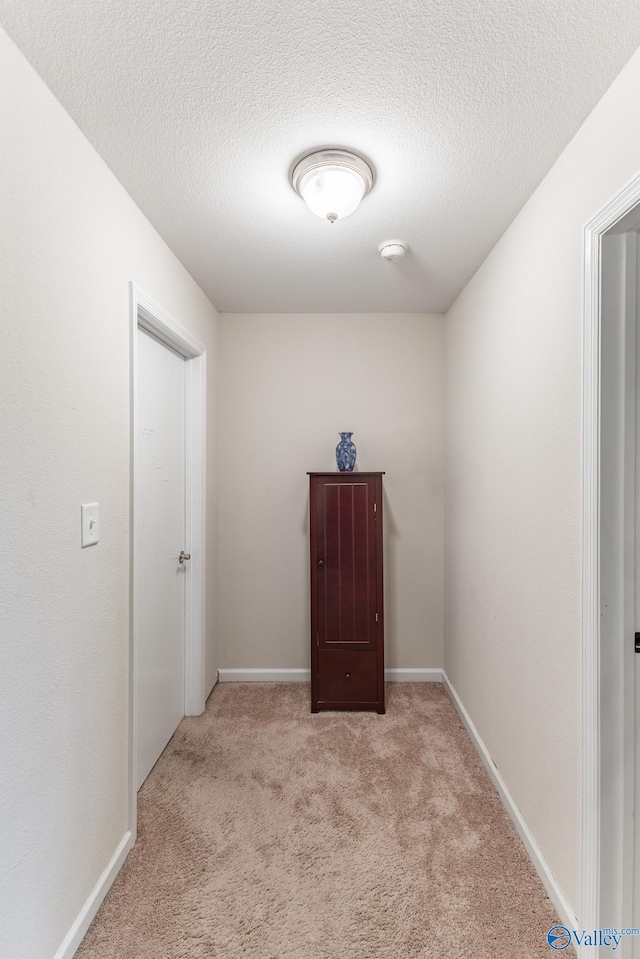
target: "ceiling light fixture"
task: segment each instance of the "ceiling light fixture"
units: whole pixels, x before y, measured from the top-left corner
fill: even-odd
[[[312,212],[332,223],[353,213],[373,186],[374,172],[372,165],[364,157],[349,150],[327,148],[307,154],[296,162],[291,172],[291,182],[294,189],[302,198]]]

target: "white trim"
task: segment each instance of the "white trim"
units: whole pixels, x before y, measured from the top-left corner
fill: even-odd
[[[601,366],[602,313],[601,306],[602,236],[617,225],[623,231],[625,219],[640,202],[640,173],[629,181],[584,227],[583,306],[582,521],[582,814],[581,921],[584,928],[598,928],[600,924],[600,892],[602,809],[600,765],[602,725],[601,696],[602,681],[600,664],[601,650],[600,624],[601,620],[601,487],[600,464],[601,397],[602,393]]]
[[[205,689],[205,703],[208,699],[219,680],[218,674],[216,670],[216,674],[214,674],[213,678],[207,685]]]
[[[443,683],[497,792],[519,835],[527,852],[562,923],[571,930],[578,928],[576,918],[554,877],[549,866],[513,798],[507,786],[492,760],[488,750],[447,675],[443,669]]]
[[[206,349],[200,342],[131,281],[130,286],[130,353],[131,359],[130,382],[131,395],[130,424],[130,623],[129,748],[129,828],[135,841],[137,833],[137,750],[135,736],[137,709],[135,700],[134,587],[134,470],[135,448],[134,438],[137,354],[137,329],[142,327],[187,359],[186,398],[186,550],[193,558],[188,579],[185,606],[185,715],[200,715],[205,709],[205,527],[206,397]]]
[[[392,668],[390,669],[385,669],[385,682],[442,682],[443,672],[442,668]]]
[[[231,682],[310,682],[310,669],[301,669],[242,668],[238,669],[218,669],[220,683]]]
[[[219,669],[219,682],[310,682],[310,669],[257,669]],[[385,682],[442,682],[442,669],[438,668],[412,668],[385,669]]]
[[[130,371],[129,375],[130,397],[129,517],[129,681],[128,697],[129,713],[128,746],[129,757],[128,768],[128,825],[134,844],[137,837],[137,742],[135,732],[137,721],[137,705],[134,693],[136,675],[133,614],[134,604],[134,534],[134,426],[136,419],[135,403],[136,393],[135,386],[137,362],[137,305],[139,293],[132,282],[130,285],[130,341],[129,345],[130,359]]]
[[[584,237],[584,253],[583,385],[582,476],[582,750],[583,756],[582,821],[581,918],[585,926],[596,928],[599,911],[599,833],[600,811],[599,792],[600,786],[599,763],[600,697],[599,654],[600,646],[600,508],[599,475],[600,453],[600,230],[586,227]]]
[[[193,557],[187,582],[185,634],[185,715],[201,715],[205,706],[205,651],[206,537],[206,351],[186,363],[186,539],[188,544],[185,548]]]
[[[130,283],[131,292],[136,308],[137,324],[174,349],[178,353],[186,358],[191,359],[201,356],[205,353],[205,347],[200,341],[178,323],[158,304],[133,283]]]
[[[133,845],[134,840],[132,833],[128,830],[120,842],[109,863],[102,874],[56,953],[53,959],[72,959],[106,896]]]

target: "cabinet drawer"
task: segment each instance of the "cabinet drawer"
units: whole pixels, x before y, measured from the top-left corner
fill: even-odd
[[[341,704],[342,708],[347,704],[353,704],[353,708],[358,708],[358,704],[374,704],[378,702],[378,656],[377,651],[318,650],[318,703],[320,707],[331,708],[332,704]]]

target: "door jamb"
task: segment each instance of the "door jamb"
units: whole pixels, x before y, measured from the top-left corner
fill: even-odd
[[[130,282],[130,631],[129,654],[129,822],[134,842],[137,834],[137,795],[136,780],[137,750],[135,732],[137,713],[135,690],[134,579],[134,515],[135,423],[137,348],[137,331],[140,326],[185,358],[186,390],[185,402],[186,422],[185,450],[186,540],[184,549],[193,556],[187,580],[185,598],[185,715],[200,715],[205,709],[205,546],[206,418],[206,347],[135,284]]]
[[[582,753],[583,761],[582,806],[581,928],[592,929],[615,922],[614,918],[601,915],[601,885],[602,846],[604,835],[621,824],[612,823],[604,795],[606,785],[601,776],[603,748],[613,733],[602,707],[606,692],[601,664],[608,650],[603,644],[601,590],[603,578],[603,562],[610,562],[603,553],[601,530],[603,494],[608,495],[601,472],[603,392],[602,370],[603,336],[608,334],[603,327],[602,294],[602,242],[604,235],[615,227],[624,232],[626,218],[632,219],[640,202],[640,173],[634,177],[585,225],[583,243],[583,308],[582,543]],[[620,590],[610,598],[616,606],[615,615],[619,623],[624,622],[625,612],[624,590]],[[624,355],[622,350],[614,373],[621,396],[624,388]],[[624,492],[621,485],[617,492],[608,494],[617,498],[615,504],[621,511]]]

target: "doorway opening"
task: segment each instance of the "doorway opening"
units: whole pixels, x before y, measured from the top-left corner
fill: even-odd
[[[622,189],[585,227],[583,385],[583,787],[581,928],[594,929],[616,926],[619,930],[640,926],[640,815],[636,826],[635,810],[640,808],[640,655],[635,654],[635,633],[640,627],[640,292],[640,174]],[[640,936],[623,936],[617,953],[625,959],[640,958]]]
[[[205,347],[132,282],[130,288],[131,316],[131,376],[130,581],[129,732],[129,818],[132,835],[135,841],[137,816],[137,795],[141,774],[138,754],[140,694],[139,670],[142,647],[141,611],[145,608],[152,613],[145,628],[153,627],[154,589],[153,577],[142,577],[139,560],[149,548],[148,537],[154,530],[154,515],[144,517],[141,483],[145,467],[140,440],[146,427],[145,439],[152,437],[153,430],[140,421],[142,380],[140,363],[151,364],[146,373],[148,383],[153,383],[155,361],[165,365],[176,392],[176,411],[172,409],[172,394],[163,396],[164,412],[172,417],[173,449],[179,451],[180,463],[171,463],[172,469],[158,472],[158,478],[170,486],[174,474],[179,477],[176,492],[177,525],[182,541],[172,542],[168,557],[172,577],[178,589],[176,601],[183,605],[176,620],[183,650],[179,682],[183,688],[173,695],[172,710],[183,709],[183,715],[200,715],[205,709],[205,570],[206,354]],[[146,357],[141,356],[141,343]]]

